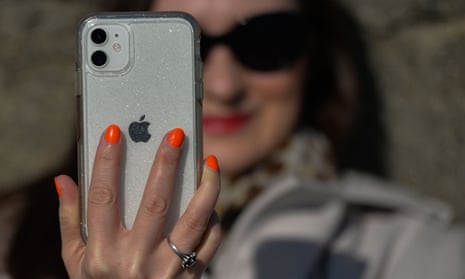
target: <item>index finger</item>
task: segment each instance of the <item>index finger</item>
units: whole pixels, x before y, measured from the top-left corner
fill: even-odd
[[[117,125],[110,125],[105,131],[104,135],[100,141],[95,157],[91,182],[88,197],[87,207],[88,207],[87,219],[88,229],[88,244],[97,243],[101,245],[113,240],[109,239],[121,228],[121,216],[119,210],[119,190],[121,171],[121,157],[122,153],[121,132]]]

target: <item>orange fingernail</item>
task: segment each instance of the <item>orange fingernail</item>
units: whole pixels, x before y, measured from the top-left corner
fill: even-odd
[[[184,136],[184,131],[180,128],[175,128],[169,132],[167,140],[173,147],[177,148],[181,146],[184,140],[185,134]]]
[[[61,187],[58,181],[57,180],[56,176],[54,179],[55,187],[59,198],[60,196],[61,198],[62,192]]]
[[[111,144],[115,144],[119,142],[120,141],[121,133],[120,129],[117,125],[113,124],[108,127],[107,128],[105,132],[105,139],[107,143]]]
[[[215,171],[218,171],[219,169],[218,161],[216,157],[212,155],[209,155],[206,159],[206,165],[211,169]]]

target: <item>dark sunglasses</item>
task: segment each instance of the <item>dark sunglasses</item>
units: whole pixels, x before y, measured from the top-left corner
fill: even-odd
[[[226,34],[218,36],[212,36],[202,33],[201,42],[201,56],[203,61],[206,61],[209,52],[215,45],[222,44],[227,45],[232,51],[236,59],[245,66],[250,69],[258,71],[272,71],[281,69],[286,67],[297,61],[301,56],[306,45],[305,24],[303,16],[296,12],[278,12],[256,16],[238,24]]]

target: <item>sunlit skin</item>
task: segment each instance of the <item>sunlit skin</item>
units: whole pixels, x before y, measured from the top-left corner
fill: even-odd
[[[176,129],[169,131],[161,142],[154,158],[134,224],[130,229],[125,229],[122,222],[119,199],[124,144],[119,126],[111,126],[106,129],[97,148],[89,190],[87,208],[87,244],[82,241],[79,218],[80,212],[78,186],[69,176],[61,175],[54,178],[60,202],[59,212],[63,259],[70,278],[80,279],[103,278],[200,278],[221,243],[221,229],[218,218],[213,212],[220,192],[220,170],[227,175],[238,174],[267,155],[289,135],[297,122],[302,95],[301,80],[305,69],[303,60],[288,68],[266,73],[247,69],[236,60],[229,48],[223,45],[214,46],[204,64],[204,115],[205,161],[199,186],[184,212],[169,234],[170,241],[181,251],[195,251],[197,255],[197,264],[187,270],[181,268],[181,259],[172,251],[163,229],[171,202],[184,139],[183,130]],[[154,10],[180,10],[188,12],[195,16],[206,33],[217,35],[227,32],[242,19],[264,13],[296,9],[292,2],[285,0],[160,0]],[[219,157],[219,169],[216,159],[209,154]]]
[[[302,98],[302,77],[304,73],[305,64],[303,60],[296,63],[290,67],[270,72],[261,72],[248,69],[238,62],[229,48],[224,45],[216,45],[210,52],[204,64],[204,100],[203,105],[204,123],[204,148],[205,154],[215,154],[218,158],[222,173],[228,175],[236,175],[255,164],[262,159],[280,144],[294,129],[299,115],[300,105]],[[220,35],[226,33],[242,19],[247,18],[260,14],[284,10],[297,10],[297,5],[294,1],[284,0],[175,0],[158,0],[151,8],[155,11],[184,11],[193,15],[201,27],[202,31],[210,35]]]

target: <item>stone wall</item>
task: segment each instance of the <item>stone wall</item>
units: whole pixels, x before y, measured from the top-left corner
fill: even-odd
[[[364,28],[374,68],[380,84],[385,105],[385,117],[390,143],[390,164],[393,180],[424,193],[439,197],[453,204],[461,219],[465,221],[465,123],[465,101],[463,97],[465,89],[465,0],[343,0],[359,19]],[[2,129],[0,140],[0,183],[3,187],[14,186],[29,181],[61,164],[74,140],[75,99],[73,94],[76,90],[74,67],[75,33],[79,19],[96,8],[96,2],[88,0],[0,0],[0,125]]]
[[[43,0],[39,1],[27,0],[0,0],[0,125],[2,129],[0,139],[0,187],[13,187],[31,180],[43,173],[58,166],[69,152],[69,148],[74,142],[76,107],[73,93],[76,91],[74,64],[75,50],[75,33],[80,18],[95,8],[91,1],[63,0]]]
[[[460,219],[465,220],[465,90],[465,1],[461,0],[344,0],[365,28],[365,35],[370,46],[372,61],[382,91],[385,107],[385,121],[388,131],[390,145],[390,168],[393,179],[420,192],[436,196],[451,203],[455,207]]]

